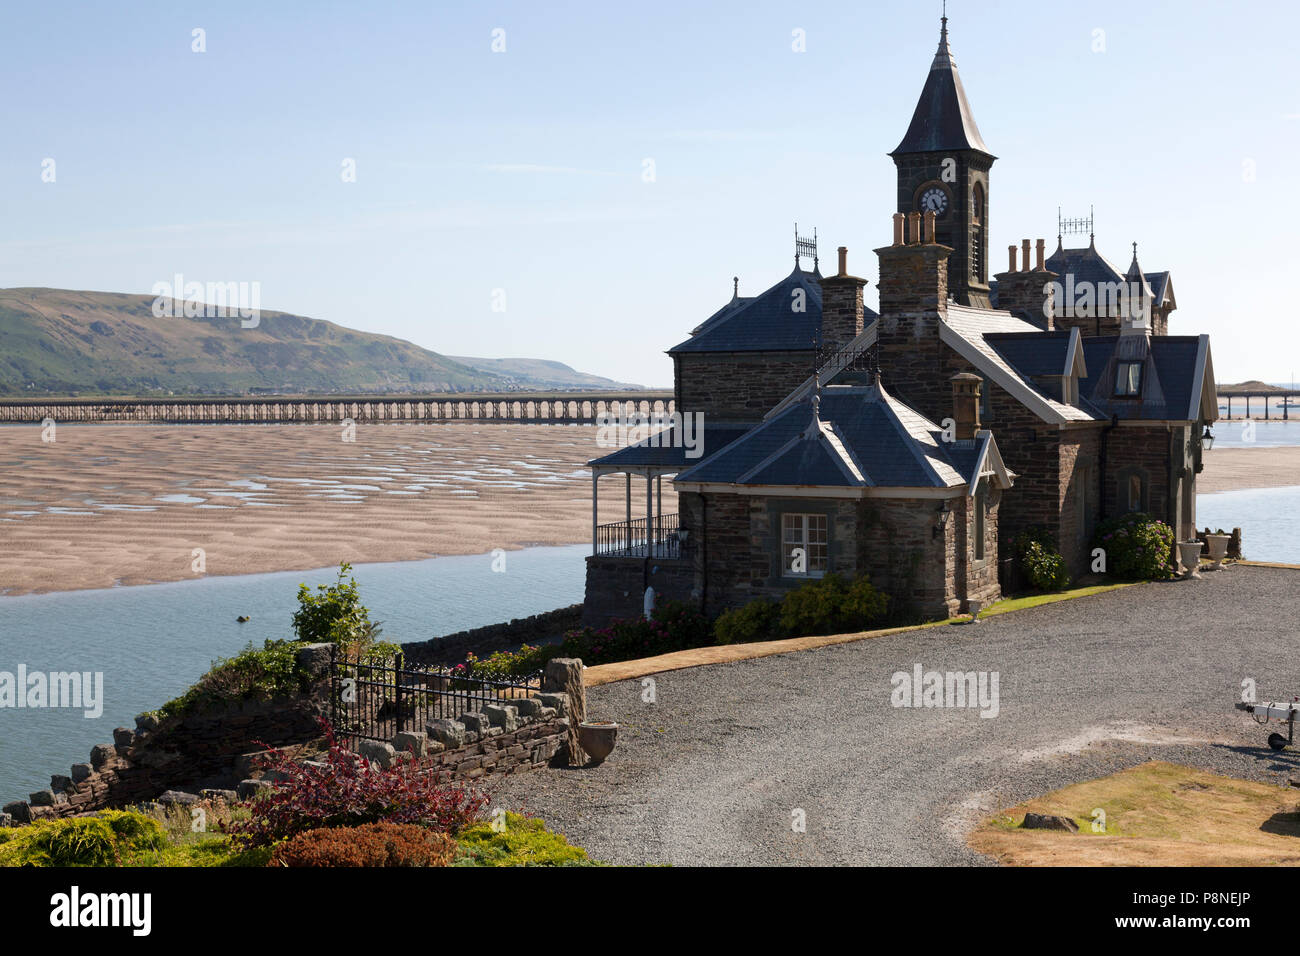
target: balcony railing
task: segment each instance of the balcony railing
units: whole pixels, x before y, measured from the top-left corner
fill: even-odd
[[[657,516],[650,520],[647,534],[647,519],[643,518],[596,526],[595,555],[631,557],[680,558],[681,548],[678,532],[680,526],[678,513]]]

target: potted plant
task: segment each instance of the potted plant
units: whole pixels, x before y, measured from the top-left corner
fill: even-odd
[[[1226,556],[1228,547],[1232,536],[1220,529],[1213,533],[1209,533],[1208,528],[1205,537],[1208,548],[1208,557],[1214,562],[1208,570],[1221,570],[1223,561]]]
[[[611,721],[582,721],[579,725],[578,733],[579,743],[582,749],[591,759],[591,765],[601,764],[614,748],[618,727],[618,723]]]
[[[1199,540],[1178,542],[1178,548],[1180,560],[1185,570],[1185,579],[1199,578],[1199,558],[1204,544]]]

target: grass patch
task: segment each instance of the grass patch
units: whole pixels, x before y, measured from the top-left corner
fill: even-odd
[[[1142,582],[1124,582],[1114,584],[1089,586],[1051,593],[1037,594],[1018,598],[1004,599],[996,602],[980,612],[979,617],[983,618],[1092,595],[1129,587]]]
[[[969,845],[1005,865],[1040,866],[1116,865],[1123,866],[1173,866],[1300,865],[1300,795],[1283,787],[1226,777],[1164,762],[1150,762],[1113,775],[1068,786],[998,814],[974,830]],[[1029,811],[1072,818],[1081,827],[1078,834],[1022,828],[1023,818]],[[1094,814],[1097,809],[1104,813],[1104,829],[1094,830]]]

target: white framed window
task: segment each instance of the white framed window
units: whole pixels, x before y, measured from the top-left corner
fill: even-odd
[[[822,576],[828,568],[828,516],[821,514],[803,514],[785,513],[782,517],[782,556],[784,576]]]
[[[1136,397],[1141,395],[1143,362],[1126,361],[1118,363],[1115,395],[1123,397]]]

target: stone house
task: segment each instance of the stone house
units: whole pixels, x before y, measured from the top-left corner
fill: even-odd
[[[629,521],[594,528],[585,613],[590,622],[639,613],[644,589],[699,602],[709,613],[797,585],[799,576],[786,573],[794,540],[816,550],[823,570],[863,571],[926,615],[955,614],[970,600],[994,600],[1008,579],[1012,540],[1022,531],[1041,527],[1054,535],[1073,575],[1090,570],[1090,539],[1099,520],[1126,511],[1144,510],[1169,523],[1180,540],[1192,537],[1203,440],[1219,413],[1208,337],[1167,335],[1174,299],[1169,272],[1144,273],[1135,254],[1123,276],[1091,246],[1046,254],[1044,241],[1010,248],[1008,269],[989,280],[986,250],[993,157],[981,138],[949,48],[946,21],[907,135],[894,151],[898,202],[889,243],[877,249],[879,314],[864,306],[865,279],[849,274],[844,246],[835,276],[799,268],[758,296],[733,298],[673,349],[676,412],[703,417],[701,457],[688,458],[671,428],[652,446],[644,442],[591,461],[593,476],[626,475]],[[671,476],[679,495],[678,514],[656,512],[652,489]],[[646,517],[631,519],[631,476],[646,478]],[[934,467],[924,483],[907,477],[919,454]],[[960,441],[980,441],[987,452],[978,464]],[[956,517],[936,532],[938,500]],[[976,558],[976,517],[988,539]]]

